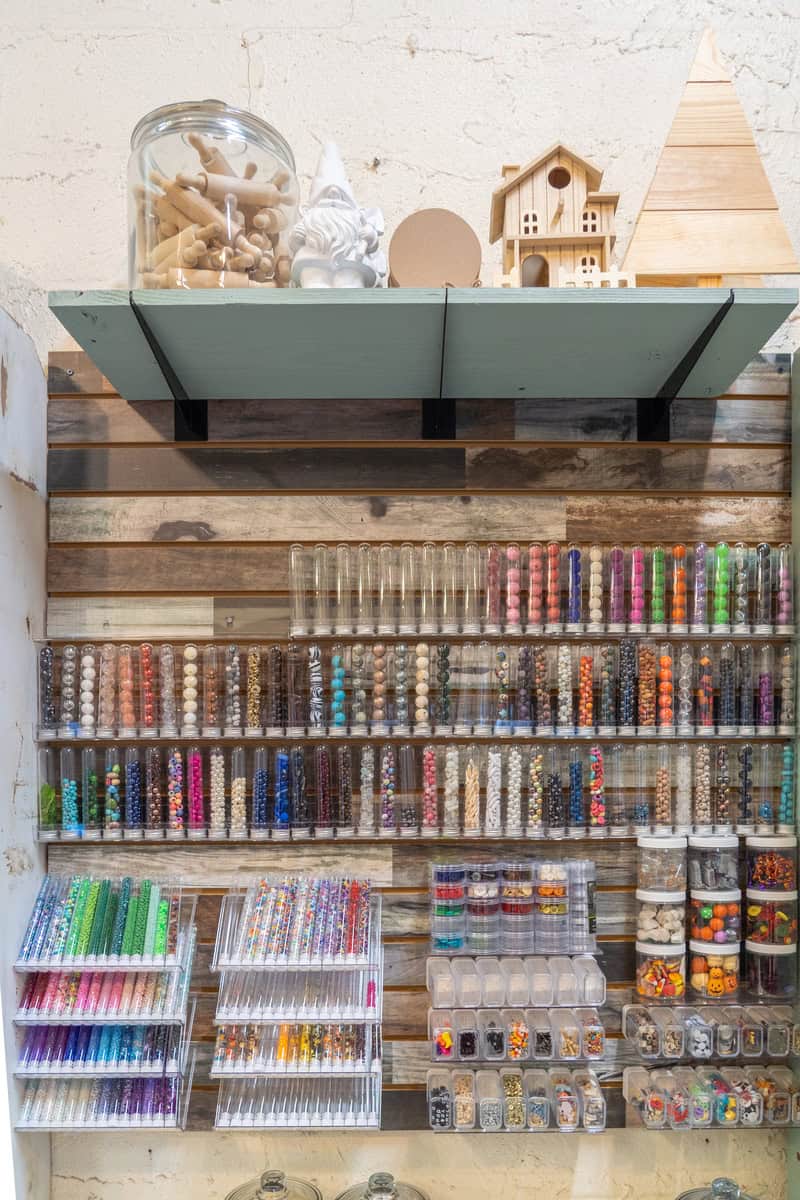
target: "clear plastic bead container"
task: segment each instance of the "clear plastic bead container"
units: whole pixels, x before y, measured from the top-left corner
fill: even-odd
[[[481,814],[482,756],[480,746],[473,745],[464,748],[461,757],[463,768],[463,832],[465,837],[479,837],[482,829]]]
[[[757,648],[756,713],[755,711],[756,731],[761,736],[775,733],[775,681],[774,650],[771,644],[766,644]]]
[[[61,814],[60,791],[56,750],[51,747],[40,747],[38,754],[38,840],[43,841],[56,840],[59,836],[62,820]]]
[[[748,743],[737,745],[735,752],[736,756],[736,786],[737,790],[736,805],[736,833],[746,835],[755,833],[754,783],[753,774],[753,746]]]
[[[303,636],[308,633],[310,625],[308,609],[309,571],[308,553],[303,545],[295,543],[290,546],[289,555],[290,622],[289,627],[290,636]]]
[[[619,695],[617,719],[619,733],[629,735],[635,734],[637,719],[637,644],[634,639],[625,638],[620,641],[619,652]]]
[[[448,1010],[432,1010],[428,1014],[428,1038],[430,1043],[431,1057],[436,1062],[450,1062],[456,1059],[456,1042],[454,1029],[453,1014]]]
[[[731,630],[734,634],[745,635],[751,632],[750,607],[750,595],[754,582],[753,555],[746,543],[738,542],[734,545],[731,557],[731,577],[732,599]]]
[[[687,838],[681,836],[663,837],[647,836],[638,838],[638,888],[645,890],[650,890],[685,893],[687,876],[686,859]]]
[[[651,795],[652,762],[654,754],[653,748],[649,745],[641,744],[633,747],[633,792],[630,817],[634,834],[638,836],[645,836],[651,833],[652,826]]]
[[[689,980],[691,995],[696,998],[711,1000],[734,999],[738,993],[740,981],[740,945],[739,941],[723,946],[715,946],[703,941],[691,940],[689,944],[690,963]]]
[[[717,733],[725,738],[737,735],[737,658],[735,645],[728,640],[720,647],[718,662],[718,708]]]
[[[253,840],[268,840],[270,832],[270,813],[269,790],[270,783],[269,764],[269,750],[263,746],[258,746],[253,750],[251,770],[251,814],[250,835]]]
[[[637,911],[636,926],[636,941],[643,944],[648,943],[682,946],[685,940],[686,904],[680,893],[637,889],[636,894]]]
[[[533,649],[533,663],[534,679],[533,683],[536,731],[539,736],[548,736],[554,732],[555,707],[553,701],[554,655],[550,653],[550,648],[541,644],[536,644]]]
[[[500,1075],[497,1071],[481,1070],[476,1073],[476,1093],[478,1105],[478,1122],[480,1130],[484,1132],[500,1132],[504,1126],[504,1099]]]
[[[118,724],[117,715],[117,646],[112,643],[106,643],[100,646],[98,670],[98,715],[96,735],[99,738],[114,737]]]
[[[313,758],[314,764],[314,786],[316,802],[314,825],[315,836],[321,838],[332,838],[334,831],[334,785],[331,755],[331,748],[325,745],[314,746]],[[390,833],[394,834],[396,821],[393,819]]]
[[[83,840],[99,840],[102,835],[102,823],[100,807],[100,793],[96,751],[93,747],[84,747],[81,753],[81,794],[82,810],[81,823]]]
[[[264,648],[261,674],[263,686],[259,685],[259,696],[263,695],[260,719],[263,723],[265,737],[282,737],[288,720],[290,681],[289,676],[291,672],[291,683],[293,722],[298,722],[298,732],[303,730],[305,723],[303,714],[297,711],[299,700],[298,691],[300,683],[299,677],[301,653],[297,643],[291,643],[284,654],[282,646],[275,644]],[[320,650],[318,645],[312,643],[307,650],[309,659],[320,660]],[[321,691],[321,662],[317,668],[319,674]],[[315,700],[315,712],[318,706]]]
[[[123,835],[126,839],[136,840],[143,837],[144,829],[144,778],[139,750],[134,746],[128,746],[125,751],[125,809]]]
[[[332,631],[331,600],[331,555],[328,546],[322,543],[316,543],[311,553],[311,616],[309,632],[319,636],[331,635]]]
[[[512,651],[508,645],[498,645],[494,651],[493,726],[494,736],[510,736],[514,730],[513,705],[516,688],[515,668],[516,664],[516,650]]]
[[[698,650],[696,662],[695,689],[695,731],[698,736],[711,736],[715,730],[714,713],[715,671],[714,652],[711,643],[703,643]]]
[[[604,588],[605,578],[604,550],[601,545],[595,544],[588,549],[588,576],[586,614],[586,631],[593,633],[600,633],[604,631],[605,625],[606,600]]]
[[[584,631],[584,607],[583,603],[584,587],[584,568],[582,552],[578,545],[572,543],[568,546],[566,554],[567,588],[566,618],[564,630],[567,634],[578,634]]]
[[[347,543],[338,543],[335,549],[334,562],[334,590],[332,632],[339,636],[347,636],[353,633],[354,625],[353,602],[353,560],[351,548]],[[294,632],[290,622],[290,636],[296,636]]]
[[[699,542],[694,545],[692,578],[693,588],[690,615],[690,632],[698,634],[708,633],[709,628],[709,620],[708,616],[709,604],[709,547],[703,542]]]
[[[674,825],[674,782],[673,771],[674,761],[673,748],[668,745],[658,745],[656,749],[656,765],[654,783],[653,827],[655,834],[668,836],[672,834]]]
[[[62,738],[76,737],[79,726],[79,692],[78,679],[79,663],[77,646],[69,644],[62,648],[60,658],[60,704],[59,709],[58,736]]]
[[[580,1068],[573,1073],[573,1080],[579,1097],[581,1122],[583,1130],[587,1133],[591,1134],[604,1132],[606,1125],[606,1101],[598,1079],[594,1071],[589,1068]]]
[[[536,1060],[543,1061],[552,1060],[554,1053],[554,1044],[550,1016],[546,1009],[536,1009],[528,1010],[527,1017],[531,1038],[531,1057]]]
[[[736,827],[738,812],[737,806],[738,794],[735,773],[735,748],[724,744],[716,743],[713,747],[713,762],[714,784],[713,794],[714,814],[714,834],[725,835],[731,834]]]
[[[157,736],[159,732],[158,725],[157,697],[156,657],[153,645],[146,641],[138,646],[139,713],[139,736],[148,738]]]
[[[79,728],[79,737],[94,737],[97,723],[97,696],[98,688],[97,655],[94,645],[85,645],[81,647],[80,656],[79,703],[80,707]]]
[[[797,944],[798,919],[798,895],[796,891],[766,894],[760,890],[748,889],[746,894],[745,913],[745,937],[748,942],[764,945],[787,945],[792,946]]]
[[[673,757],[674,779],[674,832],[680,834],[689,834],[692,829],[693,816],[692,812],[693,774],[692,749],[687,743],[679,743],[675,748]]]
[[[529,544],[528,551],[528,592],[527,617],[525,632],[530,636],[536,636],[542,633],[544,625],[545,560],[545,552],[542,544],[537,542]]]
[[[779,634],[794,634],[795,630],[794,597],[794,571],[792,546],[788,544],[781,544],[777,551],[777,590],[775,616],[775,631]]]
[[[589,643],[581,644],[578,652],[577,667],[578,677],[577,700],[577,723],[576,732],[578,736],[589,737],[594,735],[596,722],[595,705],[596,672],[595,653],[595,647]]]
[[[522,581],[522,558],[519,543],[513,542],[507,544],[503,550],[503,627],[506,633],[517,636],[522,633],[522,612],[521,603]]]
[[[348,729],[348,684],[345,646],[341,643],[336,643],[331,647],[330,660],[330,690],[328,732],[330,736],[345,736]]]
[[[546,749],[545,808],[546,837],[558,840],[566,836],[567,826],[567,812],[564,764],[562,760],[562,748],[558,746],[551,746]]]
[[[795,650],[791,643],[786,643],[779,648],[778,655],[778,694],[777,733],[782,736],[790,737],[794,735],[796,723],[796,704],[795,700],[796,690]]]
[[[500,548],[495,542],[487,544],[482,556],[483,562],[483,600],[482,629],[484,634],[491,635],[497,635],[501,632],[502,624],[501,592],[502,560]]]
[[[741,911],[741,893],[738,888],[725,891],[721,890],[710,891],[693,889],[690,893],[688,927],[691,939],[707,946],[722,947],[740,943],[742,930]]]
[[[556,657],[556,735],[564,737],[575,737],[575,711],[573,691],[573,649],[568,643],[562,643],[557,646]]]
[[[246,755],[244,746],[234,746],[231,751],[230,766],[229,836],[234,839],[241,839],[247,837],[247,788]]]
[[[672,546],[670,554],[671,572],[670,605],[670,616],[669,629],[672,634],[683,634],[688,632],[687,611],[688,587],[688,567],[687,546],[682,543],[677,543]]]
[[[759,998],[778,999],[783,1000],[790,999],[796,995],[797,979],[797,945],[777,945],[767,946],[759,943],[747,941],[745,945],[745,964],[746,986],[751,995]]]
[[[568,794],[567,817],[567,833],[569,837],[578,838],[584,838],[586,830],[586,816],[584,782],[584,752],[580,746],[571,746],[568,752]]]
[[[183,647],[181,659],[182,663],[181,724],[181,734],[185,737],[197,737],[201,726],[200,715],[202,710],[201,691],[201,659],[196,645],[189,643]]]
[[[221,735],[223,714],[223,689],[218,648],[211,643],[203,648],[203,692],[202,733],[204,737],[217,737]]]
[[[622,1024],[622,1031],[626,1040],[630,1041],[642,1058],[646,1060],[656,1060],[662,1056],[662,1036],[661,1029],[656,1019],[656,1010],[652,1011],[643,1005],[634,1004],[623,1007]]]
[[[451,1077],[453,1092],[453,1126],[456,1132],[469,1132],[474,1130],[476,1117],[475,1075],[471,1070],[454,1070]]]
[[[686,943],[675,945],[661,945],[637,942],[635,947],[636,955],[636,991],[638,996],[649,1001],[668,1001],[673,1002],[684,996],[686,988]]]
[[[103,837],[105,841],[119,840],[122,835],[122,776],[123,772],[121,756],[117,747],[109,745],[104,752],[103,811]]]
[[[770,837],[748,837],[746,841],[747,875],[747,886],[750,890],[775,892],[797,891],[797,838],[790,835],[779,835]]]
[[[376,626],[375,585],[375,559],[372,546],[368,543],[360,543],[356,550],[355,563],[354,625],[356,635],[374,635]]]
[[[419,633],[427,636],[439,632],[438,613],[439,581],[439,549],[433,542],[425,542],[421,547],[419,553]]]
[[[637,651],[637,678],[638,682],[637,705],[637,732],[639,736],[653,737],[656,732],[657,702],[657,657],[655,643],[648,639],[643,639],[638,642]]]
[[[544,748],[537,744],[531,747],[528,760],[527,803],[527,815],[526,836],[530,839],[536,839],[544,837],[546,812],[545,803],[545,755]]]
[[[312,812],[307,787],[306,757],[304,747],[294,746],[289,749],[289,772],[291,835],[293,840],[305,840],[310,836],[312,823]]]
[[[55,737],[58,729],[58,712],[55,700],[56,693],[55,686],[55,656],[52,646],[48,644],[41,647],[38,654],[38,736],[40,740],[49,739]]]
[[[159,732],[162,737],[173,737],[177,735],[178,729],[176,694],[175,654],[172,645],[165,643],[159,647]]]
[[[714,633],[723,634],[730,632],[731,622],[731,556],[730,547],[727,542],[718,542],[714,548],[713,559],[713,575],[711,605],[711,628]]]
[[[350,648],[351,685],[350,690],[350,733],[354,736],[366,736],[369,728],[369,719],[372,706],[371,695],[370,665],[371,655],[369,650],[362,642],[356,641]],[[310,676],[311,664],[309,659],[309,726],[310,719],[311,689],[312,685]]]
[[[638,544],[633,544],[630,549],[630,574],[629,585],[628,632],[638,634],[645,633],[647,629],[645,603],[646,571],[646,557],[644,547]]]
[[[286,747],[277,747],[273,754],[273,790],[271,820],[271,835],[274,840],[288,841],[292,826],[292,820],[290,750]]]
[[[552,1089],[553,1105],[556,1127],[562,1132],[574,1132],[580,1125],[580,1106],[577,1092],[570,1073],[566,1068],[549,1068],[548,1075]]]
[[[452,1124],[453,1106],[451,1075],[449,1071],[438,1067],[427,1072],[427,1097],[429,1126],[435,1131],[449,1130]]]
[[[195,745],[188,748],[186,756],[187,806],[187,836],[191,839],[203,839],[207,836],[208,818],[203,753],[199,746]]]
[[[524,644],[512,651],[512,675],[515,679],[513,698],[513,734],[518,737],[530,737],[535,729],[534,712],[534,661],[532,649],[529,644]]]
[[[460,628],[465,635],[474,636],[480,633],[482,586],[481,551],[476,542],[467,542],[463,548],[463,553],[460,557],[450,542],[450,553],[448,557],[448,543],[443,549],[443,595],[446,590],[450,596],[450,605],[446,609],[443,604],[440,626],[441,633],[456,633]],[[459,592],[462,593],[460,609],[458,601]]]
[[[625,596],[625,551],[623,545],[615,544],[610,547],[608,558],[608,601],[606,613],[606,628],[609,633],[624,633],[626,629]]]
[[[739,880],[739,839],[733,835],[722,836],[693,836],[688,839],[688,881],[690,889],[714,892],[738,890]]]
[[[667,630],[666,571],[666,553],[663,545],[657,544],[650,549],[649,556],[649,576],[650,608],[649,629],[652,634],[664,634]]]
[[[559,542],[548,542],[546,548],[545,601],[544,607],[545,613],[544,633],[549,634],[561,633],[563,629],[562,600],[561,591],[561,548]]]
[[[418,571],[417,548],[411,543],[405,542],[400,545],[397,557],[397,632],[403,635],[412,635],[416,633],[418,624],[417,605]]]
[[[540,1069],[526,1070],[523,1077],[525,1093],[527,1129],[532,1132],[545,1132],[551,1127],[551,1106],[549,1082],[546,1071]]]

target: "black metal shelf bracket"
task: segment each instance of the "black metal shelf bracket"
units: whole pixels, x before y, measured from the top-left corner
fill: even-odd
[[[671,440],[671,411],[672,403],[681,390],[734,303],[734,291],[730,288],[729,295],[693,343],[662,386],[653,398],[640,398],[637,402],[637,441],[667,442]]]
[[[163,376],[174,402],[174,438],[175,442],[208,441],[208,402],[204,399],[190,399],[178,376],[148,323],[141,308],[136,304],[132,292],[129,292],[129,304]]]
[[[422,399],[422,414],[421,435],[424,440],[453,440],[456,436],[456,399],[444,397],[444,385],[447,319],[448,288],[445,288],[443,310],[439,391],[438,396]]]

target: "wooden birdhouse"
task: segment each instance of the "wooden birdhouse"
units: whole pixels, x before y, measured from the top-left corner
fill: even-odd
[[[706,30],[625,256],[623,268],[636,273],[639,286],[682,286],[761,285],[763,274],[797,273],[800,269],[752,135],[728,73],[717,51],[712,30]]]
[[[503,166],[503,182],[493,191],[490,221],[490,243],[503,239],[503,274],[497,283],[511,287],[605,286],[628,282],[611,265],[611,253],[615,240],[614,220],[619,194],[599,191],[603,172],[563,145],[556,144],[523,167]]]

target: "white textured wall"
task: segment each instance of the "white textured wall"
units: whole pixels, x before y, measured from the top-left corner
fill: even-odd
[[[450,206],[472,223],[484,244],[484,281],[492,281],[500,249],[486,245],[489,197],[503,161],[523,161],[558,138],[606,169],[605,187],[622,191],[618,227],[623,247],[648,184],[703,26],[714,23],[796,248],[800,251],[800,89],[800,6],[795,1],[613,0],[451,0],[302,0],[271,4],[243,0],[1,0],[0,14],[0,299],[34,337],[41,355],[66,340],[45,309],[47,288],[125,286],[125,171],[129,131],[144,112],[169,101],[214,96],[251,109],[278,126],[294,148],[303,182],[308,182],[320,143],[331,136],[339,142],[359,196],[384,208],[389,233],[404,215],[422,206]],[[763,1200],[782,1200],[785,1165],[781,1135],[723,1134],[682,1138],[619,1133],[602,1138],[322,1137],[55,1138],[52,1200],[220,1200],[231,1186],[259,1169],[263,1160],[316,1177],[330,1197],[346,1182],[385,1165],[428,1186],[434,1200],[441,1197],[524,1196],[537,1190],[555,1200],[671,1200],[684,1186],[727,1171]]]

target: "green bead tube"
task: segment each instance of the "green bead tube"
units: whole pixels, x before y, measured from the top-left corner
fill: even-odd
[[[119,902],[118,893],[110,889],[106,910],[103,928],[97,950],[98,955],[110,955],[116,918]]]
[[[151,884],[149,880],[144,880],[141,885],[137,903],[136,920],[133,939],[133,948],[132,953],[139,956],[143,955],[145,942],[147,919],[149,907]]]
[[[116,914],[111,941],[110,954],[119,955],[122,951],[123,941],[131,895],[132,881],[130,877],[124,877],[120,889]]]
[[[110,891],[110,883],[109,879],[103,879],[100,885],[89,944],[87,952],[89,956],[96,956],[99,952],[99,948],[103,935]]]
[[[154,947],[154,954],[159,957],[166,956],[167,938],[167,933],[169,917],[169,903],[167,899],[163,898],[159,901]]]
[[[665,586],[665,552],[663,546],[658,545],[653,547],[651,554],[651,623],[655,625],[663,624],[666,620]]]
[[[125,924],[121,953],[121,957],[130,957],[133,953],[136,921],[138,908],[138,897],[132,896],[129,903]]]
[[[85,877],[81,880],[65,949],[66,956],[72,956],[76,955],[84,915],[91,884],[89,877]]]
[[[88,954],[92,931],[96,915],[97,905],[101,884],[100,880],[91,880],[77,944],[77,957],[84,957]]]
[[[154,953],[157,921],[160,903],[160,885],[154,883],[151,888],[145,937],[144,953],[146,957],[152,957]]]
[[[71,924],[80,889],[81,879],[78,875],[71,879],[68,891],[63,901],[58,919],[58,925],[50,953],[54,957],[60,957],[64,953]]]

